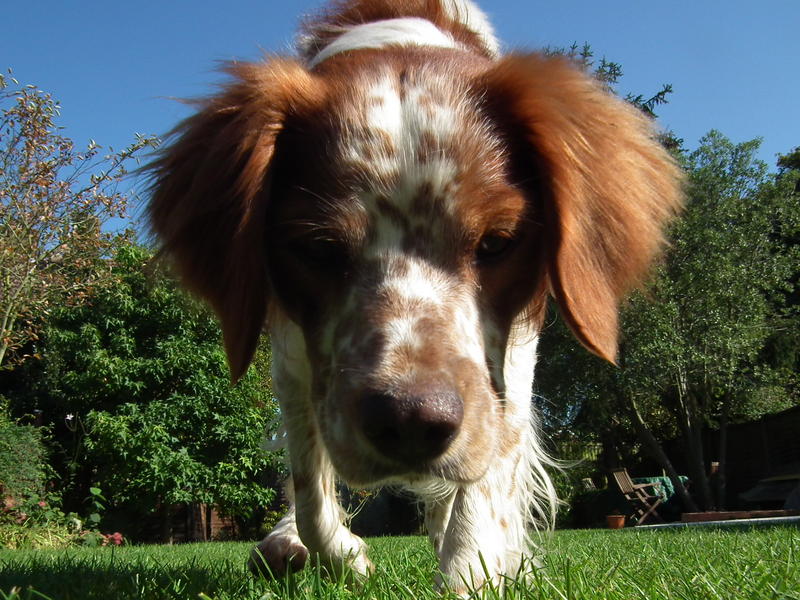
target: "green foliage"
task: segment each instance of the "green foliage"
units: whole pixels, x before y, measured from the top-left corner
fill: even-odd
[[[276,408],[266,377],[252,369],[236,386],[231,386],[216,320],[204,309],[181,292],[175,282],[151,261],[151,254],[142,247],[121,244],[114,261],[115,281],[94,291],[84,304],[55,309],[42,339],[43,359],[37,364],[27,364],[18,370],[11,396],[18,411],[38,408],[52,425],[59,458],[57,466],[73,507],[97,516],[99,504],[145,514],[167,505],[198,502],[214,504],[225,514],[248,517],[256,507],[270,504],[276,492],[262,483],[277,479],[278,458],[260,448]],[[269,349],[260,349],[258,363],[268,372]]]
[[[0,76],[0,368],[9,369],[31,356],[37,356],[35,345],[42,325],[51,307],[67,302],[80,302],[91,289],[110,274],[106,262],[120,234],[106,231],[103,226],[110,218],[125,218],[128,196],[120,190],[127,171],[126,166],[146,148],[155,146],[157,142],[153,137],[138,136],[130,146],[119,152],[102,153],[103,148],[92,140],[84,151],[76,150],[73,141],[64,136],[57,123],[61,108],[53,96],[30,85],[22,85],[12,77]]]
[[[0,497],[5,496],[23,498],[43,493],[47,479],[46,458],[46,451],[42,438],[40,429],[30,425],[22,425],[15,422],[9,417],[4,400],[0,395]]]
[[[778,160],[777,165],[782,172],[791,170],[800,171],[800,147],[796,147],[790,152],[784,155],[780,155]]]
[[[585,43],[581,46],[574,42],[570,47],[549,47],[545,49],[545,54],[557,56],[565,56],[585,70],[589,72],[610,91],[613,92],[623,75],[622,64],[608,60],[604,57],[597,61],[593,50],[590,44]],[[660,90],[649,97],[642,94],[626,94],[625,99],[647,115],[653,118],[657,116],[655,112],[656,107],[666,104],[669,96],[673,91],[672,84],[664,84]],[[669,134],[665,139],[678,142]]]
[[[0,548],[41,548],[64,547],[75,544],[83,544],[99,535],[95,530],[100,518],[85,524],[73,513],[64,513],[61,508],[61,495],[50,489],[50,480],[55,476],[47,461],[47,452],[40,427],[17,424],[8,417],[4,403],[0,409]]]
[[[102,512],[105,508],[106,499],[102,494],[100,488],[96,487],[89,487],[89,495],[85,501],[89,507],[89,513],[86,520],[88,526],[93,529],[99,527]]]
[[[557,529],[561,529],[575,526],[576,517],[573,513],[575,508],[575,501],[587,491],[583,484],[584,479],[591,478],[596,470],[596,466],[593,462],[581,461],[562,470],[551,473],[551,478],[560,502],[555,525]]]
[[[76,536],[74,528],[66,524],[60,524],[50,523],[45,525],[26,523],[20,524],[1,524],[0,529],[0,549],[5,549],[9,551],[50,549],[57,548],[66,548],[75,544]],[[0,590],[0,597],[2,597],[2,590]]]
[[[61,499],[59,494],[52,492],[41,494],[34,493],[23,497],[7,498],[5,506],[0,514],[0,548],[18,549],[61,548],[73,545],[92,545],[94,538],[103,536],[89,525],[84,523],[75,513],[64,513],[61,509]]]
[[[644,293],[634,295],[623,317],[625,376],[630,389],[667,389],[666,400],[673,399],[673,408],[681,412],[685,403],[699,421],[712,423],[725,407],[732,420],[749,420],[767,412],[775,412],[793,404],[788,394],[775,398],[771,406],[754,407],[749,401],[754,391],[769,381],[768,366],[759,363],[759,355],[778,326],[773,297],[789,284],[794,261],[774,233],[788,222],[789,213],[796,210],[790,197],[773,185],[765,164],[755,159],[759,141],[734,144],[717,132],[711,132],[686,159],[689,180],[687,209],[672,231],[672,246],[651,287]]]
[[[800,206],[793,191],[797,175],[770,175],[765,164],[757,160],[758,140],[735,145],[718,132],[710,132],[697,150],[681,157],[689,177],[686,210],[670,231],[671,245],[647,288],[632,295],[622,312],[619,368],[605,364],[581,350],[558,320],[544,331],[537,380],[546,427],[557,435],[566,428],[617,453],[605,459],[632,467],[638,441],[648,441],[645,430],[633,426],[641,416],[650,433],[662,440],[681,434],[686,440],[694,491],[711,503],[709,487],[703,484],[706,470],[699,435],[704,427],[749,420],[796,404],[795,353],[788,359],[784,348],[798,347],[798,297]]]

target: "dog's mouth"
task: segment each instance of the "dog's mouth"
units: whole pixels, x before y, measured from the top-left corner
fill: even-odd
[[[456,456],[444,456],[428,462],[412,465],[372,455],[356,457],[352,453],[341,460],[334,458],[334,466],[341,477],[350,485],[368,487],[386,485],[400,485],[411,486],[428,485],[432,482],[446,482],[454,484],[465,484],[479,480],[485,473],[486,467],[478,470],[465,469],[465,464]]]
[[[367,419],[350,422],[348,427],[323,427],[323,435],[335,468],[341,477],[351,485],[368,486],[399,483],[406,484],[423,481],[437,480],[461,484],[478,480],[484,475],[494,451],[494,444],[487,443],[485,434],[478,445],[473,429],[463,427],[463,407],[458,403],[440,399],[439,407],[421,409],[413,403],[389,408],[377,406],[367,411]],[[325,419],[322,423],[331,423],[332,419]]]
[[[452,343],[442,340],[435,344],[427,340],[411,360],[404,352],[381,352],[376,357],[350,356],[344,349],[337,353],[326,377],[317,379],[315,387],[318,391],[317,418],[332,460],[339,474],[348,482],[369,485],[391,480],[402,481],[423,478],[432,478],[460,483],[474,481],[483,475],[495,450],[497,398],[484,361],[477,357],[467,357]],[[362,365],[357,369],[342,369],[338,365]]]

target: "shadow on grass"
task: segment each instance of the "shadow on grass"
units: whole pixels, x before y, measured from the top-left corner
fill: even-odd
[[[258,584],[247,575],[243,567],[225,562],[218,564],[167,564],[154,559],[138,560],[107,558],[99,554],[76,557],[67,553],[60,557],[49,553],[38,556],[29,552],[17,557],[11,552],[0,553],[0,599],[59,600],[137,598],[147,599],[198,598],[201,593],[213,597],[222,590],[229,595],[244,598],[261,596],[255,588]]]
[[[127,599],[162,600],[185,599],[218,600],[261,600],[265,598],[333,598],[358,597],[361,592],[370,591],[369,597],[397,598],[401,587],[400,597],[418,597],[417,592],[406,587],[406,582],[413,587],[432,581],[434,562],[429,551],[421,551],[419,540],[395,538],[377,540],[375,544],[380,563],[399,570],[386,578],[376,578],[367,586],[370,590],[361,589],[361,582],[348,581],[348,577],[327,577],[318,565],[289,576],[276,579],[254,577],[245,565],[252,545],[244,543],[189,544],[178,546],[135,546],[118,549],[71,549],[60,551],[18,551],[0,550],[0,600],[122,600]]]

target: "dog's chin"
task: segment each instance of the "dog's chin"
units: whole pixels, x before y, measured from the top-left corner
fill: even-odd
[[[412,466],[399,462],[388,460],[382,457],[366,456],[357,457],[352,454],[346,457],[332,457],[334,466],[340,477],[351,486],[368,487],[384,485],[407,484],[413,485],[433,481],[444,481],[456,484],[466,484],[482,479],[488,468],[490,460],[468,462],[457,456],[444,455],[432,461]]]

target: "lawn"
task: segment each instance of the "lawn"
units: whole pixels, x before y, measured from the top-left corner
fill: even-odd
[[[435,570],[434,556],[423,538],[378,538],[370,540],[371,554],[379,573],[360,585],[326,580],[314,569],[304,571],[293,579],[271,582],[253,580],[247,575],[244,564],[250,544],[224,543],[42,551],[0,550],[0,600],[134,599],[268,600],[282,597],[336,599],[362,598],[371,600],[442,598],[430,589]],[[549,550],[541,570],[534,571],[530,579],[510,585],[506,598],[605,600],[662,599],[749,599],[800,600],[800,529],[788,527],[745,531],[717,530],[641,531],[558,531],[544,542]]]

